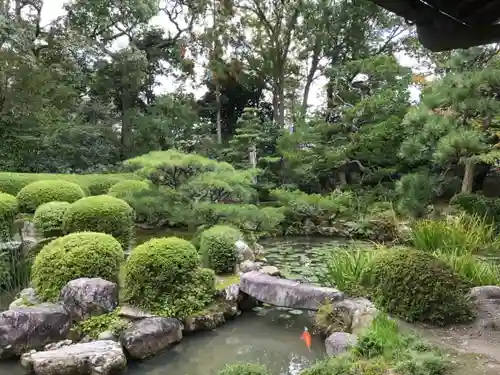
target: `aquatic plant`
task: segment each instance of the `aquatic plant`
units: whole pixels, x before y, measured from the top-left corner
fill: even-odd
[[[366,291],[365,287],[370,284],[372,259],[376,253],[373,251],[361,249],[357,249],[353,246],[347,249],[336,249],[328,253],[325,257],[325,263],[324,268],[317,268],[314,273],[317,279],[321,284],[335,287],[344,292],[352,296],[366,295]]]
[[[463,213],[456,217],[449,217],[444,220],[422,220],[414,222],[411,234],[411,240],[413,244],[417,249],[428,252],[440,251],[442,252],[457,253],[462,255],[496,251],[500,246],[500,240],[496,234],[496,227],[484,218],[477,216],[470,216]]]
[[[248,363],[237,363],[235,364],[230,364],[226,365],[223,369],[219,371],[217,375],[269,375],[269,372],[266,367],[258,364]]]

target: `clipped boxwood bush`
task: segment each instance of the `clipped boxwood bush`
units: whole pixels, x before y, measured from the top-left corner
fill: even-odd
[[[41,180],[29,184],[20,190],[17,197],[20,212],[32,213],[42,204],[54,201],[68,202],[72,203],[85,196],[85,194],[81,187],[76,183],[60,180]]]
[[[86,232],[68,234],[56,239],[43,247],[36,257],[32,269],[32,283],[40,297],[46,300],[52,300],[58,297],[60,291],[67,282],[82,277],[99,277],[114,282],[118,282],[120,266],[124,259],[124,253],[120,244],[116,239],[106,233]]]
[[[201,234],[200,245],[200,251],[202,255],[203,263],[208,267],[212,269],[217,273],[233,272],[237,259],[237,251],[235,246],[235,242],[243,237],[239,230],[229,226],[221,225],[216,225],[206,230]]]
[[[0,192],[16,195],[22,188],[33,182],[43,180],[48,180],[67,181],[76,183],[85,191],[87,195],[97,195],[106,194],[110,187],[120,181],[133,179],[137,178],[134,174],[130,173],[88,174],[83,175],[73,174],[32,173],[0,172]]]
[[[439,325],[443,325],[468,321],[472,315],[471,308],[466,297],[471,286],[451,269],[448,265],[431,254],[415,250],[395,250],[384,252],[375,258],[372,267],[372,286],[375,302],[389,313],[411,322],[419,321]]]
[[[0,240],[4,241],[10,239],[12,235],[14,221],[18,212],[18,203],[16,198],[12,195],[4,193],[0,193]]]
[[[86,197],[79,200],[70,205],[63,218],[63,227],[65,232],[69,233],[85,231],[92,231],[106,233],[111,235],[117,239],[126,251],[129,247],[133,237],[134,213],[133,209],[123,200],[113,197],[105,195]]]
[[[194,247],[189,241],[176,237],[152,239],[136,247],[127,260],[125,267],[125,299],[132,304],[145,307],[157,312],[177,317],[201,310],[213,297],[215,278],[213,271],[200,268],[200,262],[199,255]]]
[[[42,204],[37,208],[33,217],[33,222],[37,231],[45,237],[60,236],[64,234],[63,221],[63,217],[70,205],[68,202],[63,202],[55,201]]]
[[[146,181],[138,180],[125,180],[117,183],[112,186],[108,191],[108,195],[123,199],[135,193],[143,192],[149,190],[149,185]]]

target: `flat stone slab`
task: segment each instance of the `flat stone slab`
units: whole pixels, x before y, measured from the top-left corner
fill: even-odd
[[[125,355],[120,344],[116,342],[108,340],[103,340],[86,343],[82,343],[65,346],[57,349],[27,354],[23,356],[22,362],[25,367],[36,375],[89,375],[93,374],[106,375],[115,375],[125,372],[127,363]]]
[[[334,302],[344,300],[344,293],[334,288],[321,287],[314,285],[276,277],[257,271],[252,271],[244,274],[240,277],[240,290],[246,293],[258,301],[276,306],[285,307],[293,309],[300,309],[317,310],[322,303],[326,301]]]

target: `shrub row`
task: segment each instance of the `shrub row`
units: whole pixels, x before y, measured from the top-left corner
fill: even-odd
[[[169,316],[184,317],[201,310],[214,299],[215,291],[215,275],[213,270],[202,268],[199,253],[189,241],[175,237],[153,239],[135,248],[125,264],[124,285],[124,300],[137,306],[144,307],[156,313]],[[124,259],[123,248],[117,240],[108,234],[95,232],[77,232],[55,239],[41,249],[35,259],[32,269],[32,283],[43,300],[55,300],[63,286],[71,280],[82,277],[98,277],[115,282],[119,282],[120,267]]]
[[[98,195],[107,193],[110,187],[121,181],[126,180],[136,179],[135,175],[130,173],[118,174],[90,174],[86,175],[68,174],[33,173],[24,173],[0,172],[0,192],[16,195],[23,187],[33,182],[41,180],[62,180],[76,183],[85,191],[86,195]]]
[[[450,204],[464,211],[469,214],[483,217],[491,222],[500,223],[500,199],[496,198],[486,197],[481,195],[470,193],[461,193],[456,195],[451,199]]]

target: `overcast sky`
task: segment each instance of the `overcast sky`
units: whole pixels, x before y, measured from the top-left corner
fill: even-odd
[[[195,81],[191,80],[182,84],[182,87],[171,78],[160,76],[158,80],[160,84],[155,90],[158,94],[162,93],[171,92],[181,89],[189,92],[193,92],[196,97],[202,96],[206,92],[206,87],[200,84],[200,79]],[[68,0],[45,0],[42,12],[42,25],[48,24],[54,19],[64,14],[62,6]],[[324,91],[326,80],[323,76],[319,78],[313,84],[309,97],[309,104],[311,107],[320,106],[325,98]],[[406,55],[401,53],[396,55],[401,65],[413,68],[418,67],[418,62]],[[153,23],[160,26],[168,25],[170,22],[164,14],[153,18]],[[418,100],[419,94],[419,90],[415,87],[410,87],[411,97],[412,100]],[[197,66],[195,70],[197,77],[201,78],[203,71],[203,67]],[[119,43],[118,48],[119,46],[124,43]]]

